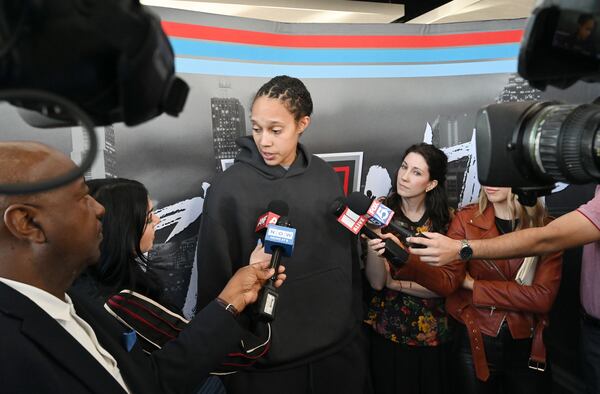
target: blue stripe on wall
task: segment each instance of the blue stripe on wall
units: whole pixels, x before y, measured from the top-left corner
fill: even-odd
[[[428,49],[294,49],[218,43],[205,41],[171,38],[171,42],[177,56],[195,56],[200,57],[262,62],[303,63],[410,63],[467,61],[517,58],[520,44],[511,44]]]
[[[176,69],[178,73],[200,74],[251,77],[270,77],[277,75],[285,74],[301,78],[401,78],[473,75],[505,73],[515,73],[517,69],[517,59],[506,60],[454,63],[409,65],[298,65],[249,63],[218,61],[202,59],[183,58],[177,57],[176,62]]]

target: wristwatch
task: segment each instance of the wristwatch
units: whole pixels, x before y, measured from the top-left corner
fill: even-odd
[[[463,239],[462,241],[461,239],[461,247],[458,253],[461,260],[464,261],[469,261],[473,255],[473,251],[467,239]]]

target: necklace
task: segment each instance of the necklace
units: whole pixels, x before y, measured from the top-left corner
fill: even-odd
[[[501,235],[512,232],[517,225],[518,224],[518,220],[513,221],[511,220],[501,219],[497,217],[495,219],[495,223],[497,228]]]

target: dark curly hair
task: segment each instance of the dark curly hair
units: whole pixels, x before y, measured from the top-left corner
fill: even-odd
[[[432,226],[431,231],[444,233],[447,231],[451,217],[451,213],[446,192],[446,179],[448,158],[445,153],[433,145],[424,143],[419,143],[411,146],[405,151],[402,160],[410,153],[415,153],[421,155],[426,162],[428,167],[430,180],[437,180],[437,186],[426,194],[425,202],[426,212],[430,219]],[[394,210],[396,215],[406,219],[401,209],[401,197],[397,191],[397,180],[399,169],[397,169],[394,174],[391,190],[385,200],[385,204]]]
[[[299,121],[302,117],[311,115],[313,110],[313,102],[310,94],[303,82],[296,78],[290,77],[285,75],[281,75],[273,78],[262,86],[258,91],[253,99],[253,103],[260,97],[264,96],[282,101],[288,110],[293,114],[296,121]]]

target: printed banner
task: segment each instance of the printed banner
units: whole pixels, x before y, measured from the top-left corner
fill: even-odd
[[[192,86],[188,102],[179,118],[164,116],[134,128],[127,128],[120,124],[100,129],[100,155],[87,177],[117,176],[137,179],[147,185],[161,218],[155,247],[150,256],[155,266],[160,268],[167,292],[175,304],[183,307],[186,316],[191,316],[195,305],[196,283],[195,261],[198,224],[204,200],[214,174],[227,168],[237,153],[235,138],[250,133],[249,115],[253,96],[260,86],[275,75],[286,74],[303,79],[311,93],[315,107],[311,125],[300,140],[312,152],[330,162],[338,174],[346,192],[359,190],[369,195],[380,196],[387,193],[404,150],[413,143],[424,141],[443,148],[450,160],[447,188],[453,207],[473,202],[479,193],[476,170],[474,129],[475,116],[479,108],[490,103],[523,100],[562,100],[570,102],[590,102],[599,94],[596,85],[578,84],[566,91],[552,90],[543,93],[532,88],[516,74],[519,43],[523,33],[524,20],[512,20],[435,25],[373,24],[289,24],[221,16],[154,7],[175,49],[177,72]],[[23,126],[15,111],[4,106],[0,110],[3,120],[2,139],[29,139],[40,140],[58,147],[77,161],[85,147],[84,134],[77,128],[41,131]],[[559,199],[559,211],[569,209],[582,198],[579,192],[576,199]]]

